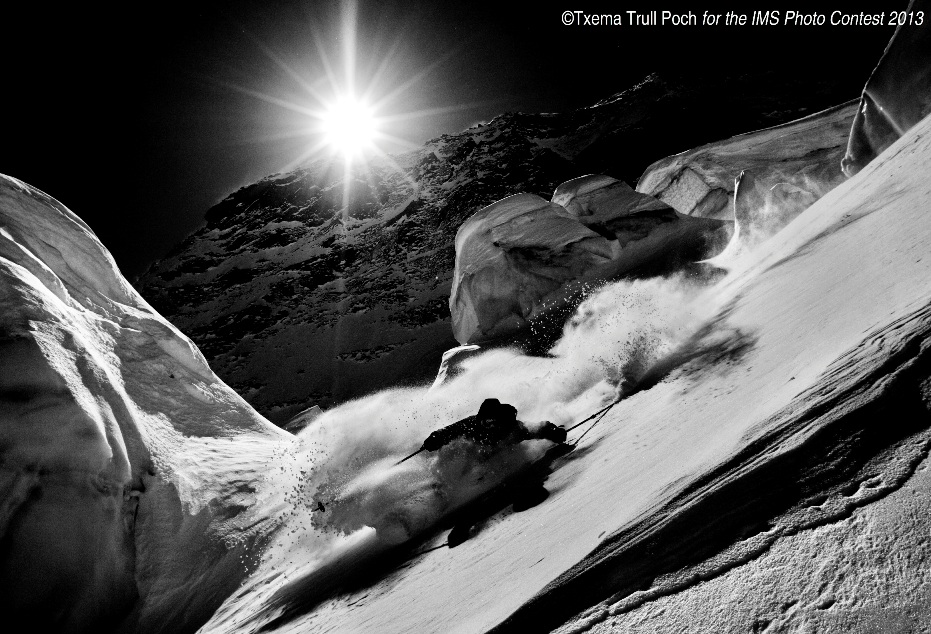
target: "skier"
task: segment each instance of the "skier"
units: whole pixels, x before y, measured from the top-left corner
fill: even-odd
[[[537,439],[545,439],[558,444],[563,443],[566,439],[566,430],[546,420],[537,430],[533,431],[516,418],[517,409],[508,404],[503,404],[493,397],[483,402],[477,414],[464,419],[431,433],[423,444],[421,450],[436,451],[455,440],[461,438],[486,447],[516,444],[524,440]]]

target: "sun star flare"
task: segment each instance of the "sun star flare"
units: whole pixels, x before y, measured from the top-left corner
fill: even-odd
[[[377,120],[372,109],[360,101],[350,98],[340,98],[328,107],[321,116],[321,126],[325,143],[333,150],[344,155],[348,159],[357,157],[374,148],[378,131]]]

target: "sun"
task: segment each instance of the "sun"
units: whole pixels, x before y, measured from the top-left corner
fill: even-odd
[[[351,98],[343,97],[336,100],[323,111],[321,118],[321,128],[325,144],[348,159],[356,158],[375,148],[375,142],[378,135],[378,122],[373,109],[361,101]]]
[[[313,29],[310,38],[314,48],[295,57],[301,64],[295,64],[285,55],[255,37],[249,38],[277,69],[295,85],[287,88],[287,94],[266,92],[232,82],[219,82],[228,88],[288,111],[273,134],[263,135],[260,140],[270,142],[287,141],[281,145],[290,151],[296,139],[302,139],[303,147],[277,170],[284,172],[319,161],[329,169],[341,162],[345,174],[346,198],[352,174],[371,178],[370,163],[374,158],[379,166],[387,166],[408,178],[407,171],[393,159],[395,152],[414,150],[421,146],[409,137],[417,133],[422,124],[409,122],[473,108],[476,104],[407,110],[403,105],[418,98],[410,93],[450,58],[451,53],[411,74],[402,39],[388,45],[386,51],[379,43],[357,63],[361,53],[356,49],[358,0],[341,0],[339,25],[333,25],[334,41]],[[340,54],[331,53],[329,44],[339,44]],[[300,89],[295,100],[294,86]]]

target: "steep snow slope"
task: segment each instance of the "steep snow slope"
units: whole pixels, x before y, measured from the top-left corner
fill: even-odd
[[[802,525],[764,524],[747,530],[744,552],[677,572],[651,588],[619,601],[609,600],[559,632],[591,631],[596,634],[621,631],[636,634],[681,632],[684,625],[694,632],[776,632],[791,631],[872,633],[881,632],[927,632],[931,613],[931,552],[927,537],[931,529],[931,473],[925,436],[914,439],[925,447],[902,444],[884,459],[898,462],[866,465],[849,484],[826,499],[812,498],[811,508],[827,506],[831,512]]]
[[[728,278],[690,304],[694,313],[712,313],[659,367],[658,382],[642,381],[643,389],[617,404],[548,478],[549,499],[525,512],[497,514],[461,546],[422,552],[378,578],[354,579],[346,572],[379,561],[365,558],[366,551],[347,547],[322,574],[315,558],[297,547],[269,560],[202,631],[253,631],[263,624],[273,631],[410,632],[542,631],[565,625],[566,630],[583,630],[663,596],[673,595],[748,564],[761,553],[791,551],[790,560],[808,555],[793,537],[840,520],[903,485],[927,454],[931,329],[931,182],[931,120],[925,119],[854,178],[831,191],[749,258],[737,263]],[[891,601],[913,601],[913,590],[900,584],[928,581],[926,572],[842,585],[850,596],[820,598],[823,610],[837,602],[851,610],[870,610],[869,594],[876,583]],[[897,537],[917,526],[927,528],[927,505],[918,499],[910,526],[882,525],[882,542],[891,556]],[[316,591],[306,580],[340,586],[335,594],[306,597],[280,589]],[[857,544],[857,521],[830,528]],[[927,539],[908,541],[919,561],[927,559],[929,544]],[[847,631],[844,620],[820,619],[821,631]],[[701,622],[716,606],[689,604],[701,613],[689,617]],[[653,288],[656,295],[678,291],[673,280]],[[466,389],[467,372],[443,387]],[[503,391],[503,377],[522,371],[513,365],[499,369]],[[689,625],[669,616],[667,627],[680,629]],[[716,623],[724,631],[731,627],[726,613]],[[526,389],[545,378],[525,375]],[[931,627],[926,611],[917,615],[922,627]],[[488,384],[495,383],[494,367],[486,366]],[[853,566],[846,569],[853,576],[871,574]],[[585,409],[576,401],[574,418]]]
[[[257,486],[263,467],[280,443],[292,442],[290,436],[271,425],[215,376],[196,347],[144,301],[121,276],[112,258],[85,223],[54,199],[15,179],[0,175],[0,529],[0,603],[6,623],[28,624],[29,631],[107,631],[119,625],[129,631],[194,631],[249,571],[240,558],[278,519],[266,510],[257,513]]]

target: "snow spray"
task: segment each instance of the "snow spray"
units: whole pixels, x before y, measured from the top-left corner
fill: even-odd
[[[321,596],[328,586],[339,585],[346,570],[367,568],[359,563],[374,560],[392,546],[425,533],[448,514],[483,495],[543,455],[553,445],[546,440],[533,440],[501,448],[480,447],[466,441],[455,441],[436,452],[423,452],[399,466],[396,461],[420,446],[430,432],[476,413],[484,398],[496,398],[517,408],[519,418],[531,426],[545,420],[567,427],[627,393],[657,360],[666,357],[693,333],[713,309],[704,301],[707,287],[684,275],[608,283],[584,300],[564,327],[563,335],[544,357],[528,356],[515,349],[494,349],[465,359],[457,376],[436,387],[392,389],[358,399],[325,412],[298,434],[298,443],[282,451],[260,487],[269,498],[269,513],[277,513],[282,526],[272,536],[251,578],[236,596],[264,597],[262,614],[237,609],[235,596],[216,614],[213,631],[238,630],[241,618],[269,620],[299,597]]]
[[[514,349],[495,349],[464,360],[458,376],[432,389],[416,388],[392,389],[359,399],[326,412],[298,435],[303,445],[304,476],[290,502],[309,508],[314,526],[321,531],[346,535],[366,527],[374,527],[379,538],[395,544],[421,532],[446,514],[475,498],[543,454],[551,445],[546,441],[529,441],[504,449],[479,448],[465,441],[452,443],[438,452],[425,452],[398,466],[397,460],[418,447],[430,432],[475,413],[486,397],[516,406],[519,418],[531,425],[547,420],[566,426],[629,390],[656,360],[665,356],[694,331],[705,312],[697,300],[704,288],[681,276],[609,283],[583,302],[564,328],[563,335],[545,357],[530,357]]]

